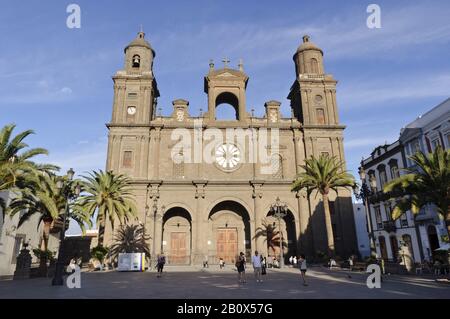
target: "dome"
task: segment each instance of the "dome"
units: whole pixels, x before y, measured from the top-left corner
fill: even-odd
[[[317,46],[312,42],[310,42],[310,38],[308,35],[304,35],[306,36],[303,36],[303,42],[299,47],[298,46],[297,53],[308,50],[315,50],[321,52],[322,56],[323,55],[323,51]]]
[[[139,32],[136,38],[131,42],[130,42],[124,50],[126,52],[128,48],[133,47],[144,47],[150,49],[153,53],[154,57],[155,56],[155,52],[148,41],[145,40],[145,33],[141,31],[142,32]]]

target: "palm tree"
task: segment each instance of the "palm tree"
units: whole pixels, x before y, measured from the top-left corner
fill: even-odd
[[[150,250],[147,242],[150,238],[145,232],[145,227],[141,224],[136,224],[132,225],[122,225],[115,235],[115,242],[110,248],[108,255],[114,259],[116,259],[119,253],[144,253],[149,259],[150,255]]]
[[[83,189],[84,195],[80,197],[77,203],[77,209],[84,211],[92,217],[97,212],[96,223],[99,229],[98,245],[102,247],[104,240],[104,233],[106,220],[109,219],[113,228],[115,220],[118,219],[120,224],[126,222],[132,216],[136,216],[136,209],[131,187],[131,180],[124,175],[120,174],[117,175],[110,171],[106,172],[100,170],[89,174],[89,176],[84,176]]]
[[[392,219],[397,219],[409,210],[415,215],[419,213],[421,208],[427,204],[434,204],[437,208],[438,213],[444,218],[449,234],[450,232],[450,150],[444,150],[440,147],[437,147],[434,152],[427,155],[422,152],[418,152],[412,156],[410,158],[415,165],[409,168],[403,170],[407,173],[386,184],[382,191],[395,199],[398,195],[402,196],[396,205],[392,212]]]
[[[281,237],[280,233],[273,224],[268,222],[265,219],[262,223],[262,227],[258,227],[255,234],[254,238],[256,238],[263,237],[267,243],[267,247],[272,249],[274,253],[280,246]],[[282,245],[283,247],[287,247],[287,243],[283,240]]]
[[[330,157],[323,153],[318,159],[313,156],[310,158],[305,160],[305,165],[300,165],[304,172],[299,173],[291,188],[292,191],[299,191],[306,188],[309,197],[313,191],[316,191],[322,195],[323,204],[325,213],[325,220],[327,235],[327,239],[329,255],[333,256],[335,252],[334,235],[331,220],[329,201],[328,197],[331,190],[335,191],[337,194],[338,189],[344,187],[350,187],[354,188],[356,185],[354,177],[344,169],[344,162],[338,161],[336,157]]]
[[[17,197],[13,198],[9,206],[7,211],[12,218],[17,213],[21,214],[19,220],[18,227],[38,213],[39,217],[37,228],[43,223],[42,240],[40,251],[40,267],[42,274],[46,275],[47,263],[49,235],[52,227],[57,220],[62,223],[67,203],[69,208],[68,220],[72,219],[76,221],[84,233],[86,225],[91,226],[90,216],[82,212],[70,210],[72,203],[68,203],[66,198],[57,186],[57,180],[63,177],[43,173],[34,175],[28,178],[27,187],[21,190]],[[67,228],[67,224],[61,226]]]
[[[53,172],[59,169],[57,166],[46,164],[37,164],[31,161],[32,158],[38,155],[48,155],[48,150],[41,148],[25,149],[29,146],[23,141],[30,135],[35,133],[31,130],[26,130],[13,137],[12,134],[16,126],[14,124],[10,124],[3,127],[0,131],[0,192],[10,190],[17,188],[18,184],[22,186],[27,185],[26,181],[30,173],[35,173],[38,171]],[[5,212],[6,204],[4,199],[0,198],[0,207]]]
[[[39,214],[39,221],[37,227],[42,223],[44,224],[43,231],[43,240],[41,250],[47,251],[50,229],[55,220],[62,221],[62,216],[65,212],[66,202],[66,198],[57,186],[58,179],[64,178],[54,175],[50,175],[43,173],[29,177],[28,186],[15,198],[11,202],[7,211],[11,217],[18,213],[24,212],[19,219],[18,228],[33,215]],[[84,233],[86,225],[90,226],[90,216],[82,212],[69,209],[69,214],[68,219],[72,219],[76,221]],[[73,205],[69,203],[69,208]]]

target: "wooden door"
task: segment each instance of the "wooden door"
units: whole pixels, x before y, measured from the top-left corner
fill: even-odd
[[[169,263],[172,264],[185,264],[189,263],[187,252],[186,242],[187,237],[185,232],[172,232],[171,235],[170,248]]]
[[[238,253],[238,240],[237,229],[219,229],[217,232],[217,259],[222,258],[225,262],[229,264],[234,262]]]

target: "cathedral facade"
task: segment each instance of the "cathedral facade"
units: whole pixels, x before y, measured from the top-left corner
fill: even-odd
[[[169,264],[200,264],[207,258],[210,263],[216,263],[221,258],[230,263],[241,250],[248,256],[256,249],[264,256],[280,254],[280,241],[284,241],[283,252],[286,257],[302,253],[308,256],[328,251],[323,207],[320,196],[307,196],[306,192],[291,192],[291,185],[306,158],[326,153],[344,161],[343,138],[344,126],[339,123],[336,99],[336,80],[324,71],[322,51],[305,35],[294,56],[296,77],[288,95],[293,115],[288,118],[280,116],[280,102],[273,100],[265,102],[265,115],[257,118],[246,110],[246,89],[249,78],[240,63],[237,70],[227,66],[227,61],[223,68],[216,68],[212,62],[204,78],[204,90],[207,96],[207,112],[194,116],[189,113],[189,101],[182,99],[173,100],[173,112],[169,117],[157,113],[157,99],[160,95],[153,69],[155,52],[146,39],[142,31],[126,48],[124,68],[114,75],[114,99],[108,139],[107,170],[128,175],[133,181],[139,221],[144,224],[150,237],[149,244],[153,255],[164,252]],[[350,190],[343,189],[330,197],[336,252],[346,256],[357,251]],[[235,120],[218,120],[216,108],[224,103],[232,106],[235,111]],[[271,208],[278,198],[285,212],[284,217],[278,219]],[[114,232],[108,224],[105,231],[105,244],[111,244]]]

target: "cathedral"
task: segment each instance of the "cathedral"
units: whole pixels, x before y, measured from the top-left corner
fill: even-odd
[[[189,111],[189,100],[173,99],[173,110],[170,116],[163,116],[157,112],[157,100],[160,95],[153,67],[156,52],[140,31],[136,38],[125,47],[124,67],[113,76],[114,98],[111,122],[107,124],[109,132],[106,169],[129,176],[132,180],[139,220],[145,227],[150,237],[149,244],[153,257],[163,251],[169,264],[193,265],[200,264],[206,259],[212,264],[221,258],[226,262],[232,262],[240,251],[249,256],[257,249],[263,256],[279,256],[282,245],[284,257],[301,254],[312,256],[328,250],[323,206],[320,196],[307,196],[306,192],[291,192],[291,185],[306,158],[327,154],[344,161],[343,134],[345,127],[339,121],[336,99],[336,80],[324,70],[323,51],[305,36],[294,54],[295,78],[287,97],[290,101],[291,117],[283,117],[280,111],[281,102],[274,100],[265,102],[265,116],[257,117],[246,109],[246,89],[249,78],[240,62],[237,69],[229,67],[226,60],[223,68],[216,68],[211,60],[203,81],[207,104],[206,112],[193,116]],[[344,256],[357,252],[357,247],[350,189],[342,189],[336,194],[330,194],[330,207],[337,254]],[[217,107],[223,104],[231,105],[235,112],[235,118],[226,120],[218,118]],[[105,244],[111,245],[114,231],[108,223],[105,230]],[[273,207],[278,202],[284,214],[276,215]]]

